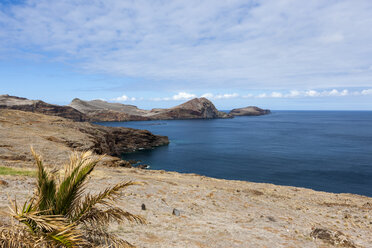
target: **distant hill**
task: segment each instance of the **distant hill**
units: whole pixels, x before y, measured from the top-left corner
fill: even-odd
[[[111,103],[100,100],[84,101],[76,98],[68,105],[83,113],[93,121],[121,121],[144,120],[157,120],[180,119],[202,119],[225,118],[231,118],[231,116],[226,113],[217,110],[212,102],[205,98],[196,98],[174,107],[167,109],[159,109],[146,110],[140,109],[133,105],[129,105],[117,103]]]
[[[110,121],[132,121],[155,120],[190,119],[204,119],[227,118],[232,118],[235,116],[244,116],[242,115],[253,116],[262,115],[270,113],[270,110],[265,110],[257,107],[251,106],[244,108],[234,109],[228,113],[218,111],[212,102],[205,98],[195,98],[184,103],[171,108],[155,108],[151,110],[146,110],[140,109],[136,106],[118,103],[112,103],[101,100],[86,101],[76,98],[67,106],[63,106],[46,103],[40,100],[31,100],[21,97],[5,95],[0,95],[0,109],[11,109],[39,113],[67,118],[76,121],[87,121],[91,122]]]
[[[19,97],[6,95],[0,95],[0,109],[10,109],[26,111],[30,112],[46,114],[47,115],[58,116],[70,119],[77,121],[90,121],[84,114],[77,110],[73,108],[68,106],[64,106],[49,104],[44,102],[40,100],[30,100],[26,98]]]

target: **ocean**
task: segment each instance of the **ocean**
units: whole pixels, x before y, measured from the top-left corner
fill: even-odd
[[[123,154],[123,159],[135,159],[149,165],[151,169],[157,169],[187,173],[194,173],[211,177],[269,183],[309,188],[316,190],[338,193],[351,193],[372,196],[372,111],[273,111],[270,115],[251,117],[236,117],[232,119],[142,121],[128,122],[106,122],[98,124],[109,126],[121,126],[140,129],[146,129],[156,134],[169,136],[170,145],[150,150],[144,150],[129,154]]]

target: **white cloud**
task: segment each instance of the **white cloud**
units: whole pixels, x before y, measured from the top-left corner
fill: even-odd
[[[301,95],[301,92],[297,90],[292,90],[287,94],[285,96],[290,98],[295,97],[297,97]]]
[[[305,96],[316,97],[316,96],[320,96],[320,93],[314,90],[309,90],[305,92]]]
[[[262,93],[258,95],[257,98],[266,98],[270,96],[265,93]]]
[[[328,90],[308,90],[304,91],[294,90],[279,92],[276,91],[253,94],[251,93],[243,95],[239,95],[238,93],[229,93],[221,94],[205,93],[199,96],[204,97],[210,100],[230,99],[239,98],[243,99],[250,98],[304,98],[311,97],[309,98],[320,97],[342,97],[351,96],[372,95],[372,89],[367,89],[356,91],[350,91],[346,89],[341,90],[333,89]],[[153,98],[149,100],[156,101],[184,100],[189,100],[192,98],[199,97],[195,94],[192,94],[184,92],[181,92],[171,97]]]
[[[283,96],[283,94],[279,92],[272,92],[270,96],[273,98],[282,98]]]
[[[310,88],[371,87],[372,70],[357,70],[361,68],[369,68],[372,63],[372,33],[369,29],[372,25],[372,16],[370,12],[372,1],[365,0],[357,1],[291,1],[283,0],[247,1],[243,0],[223,1],[208,0],[170,1],[129,1],[113,0],[73,1],[25,0],[25,4],[3,7],[0,3],[0,58],[6,61],[13,57],[38,56],[47,61],[61,61],[79,69],[83,69],[91,73],[103,73],[109,75],[153,79],[158,80],[156,85],[147,80],[145,85],[160,91],[169,88],[169,80],[188,89],[203,91],[212,87],[231,90],[242,89],[246,90],[271,88],[276,91],[295,88],[305,90]]]
[[[193,98],[194,98],[198,97],[194,94],[190,94],[185,92],[179,92],[179,93],[173,96],[172,99],[175,100],[189,100]]]
[[[239,94],[237,93],[233,93],[219,94],[215,95],[211,93],[206,93],[200,96],[203,97],[210,99],[210,100],[215,99],[219,100],[220,99],[229,99],[238,98],[239,96]]]
[[[134,97],[129,97],[125,95],[122,95],[122,96],[111,99],[113,101],[121,102],[130,101],[136,101],[136,98]]]
[[[213,99],[214,95],[211,93],[206,93],[200,96],[208,99]]]
[[[325,96],[345,96],[349,95],[349,91],[345,89],[341,91],[339,91],[335,89],[332,90],[328,92],[326,90],[324,93]]]
[[[151,101],[170,101],[189,100],[197,97],[197,95],[188,93],[186,92],[180,92],[170,97],[164,97],[150,98]]]
[[[230,99],[239,97],[239,94],[235,93],[231,93],[233,94],[221,94],[214,96],[214,99]]]
[[[362,90],[361,93],[363,95],[372,95],[372,89],[364,89],[366,90]]]
[[[254,96],[255,95],[248,93],[250,94],[243,95],[242,98],[253,98]]]

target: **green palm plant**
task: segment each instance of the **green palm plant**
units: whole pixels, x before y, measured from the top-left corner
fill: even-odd
[[[38,170],[37,177],[37,187],[33,196],[24,203],[22,207],[18,206],[16,200],[11,201],[11,215],[18,223],[0,231],[0,246],[12,248],[23,247],[134,247],[129,243],[106,231],[108,224],[113,221],[120,223],[126,220],[143,224],[145,220],[141,217],[123,210],[115,205],[122,190],[130,186],[140,184],[136,182],[126,182],[120,183],[106,189],[100,193],[94,195],[86,192],[89,176],[102,158],[93,155],[90,151],[83,153],[73,153],[70,157],[70,161],[64,167],[64,172],[54,171],[48,171],[43,164],[41,157],[31,148]]]

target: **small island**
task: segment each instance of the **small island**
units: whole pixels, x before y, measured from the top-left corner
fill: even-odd
[[[262,109],[258,107],[254,106],[248,106],[248,107],[232,109],[229,113],[229,115],[234,116],[257,116],[270,114],[272,112],[268,109]]]

